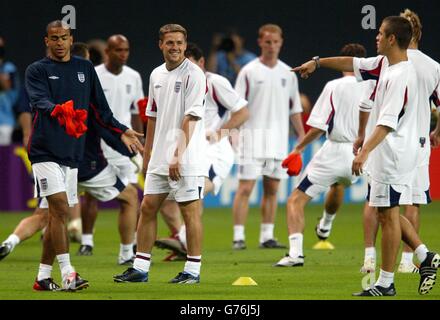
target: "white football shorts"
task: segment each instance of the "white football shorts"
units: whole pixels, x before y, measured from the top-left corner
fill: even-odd
[[[286,169],[283,169],[281,165],[282,161],[283,160],[277,159],[252,158],[254,159],[239,159],[238,173],[237,175],[239,180],[256,180],[260,176],[266,176],[275,179],[287,179],[288,177]]]
[[[350,143],[345,143],[326,140],[322,146],[314,156],[307,166],[302,175],[297,186],[297,188],[313,198],[321,193],[326,192],[329,187],[336,183],[348,186],[355,183],[359,178],[352,174],[352,164],[354,157],[352,149],[354,144]]]
[[[77,191],[77,179],[78,169],[60,165],[54,162],[43,162],[32,164],[32,169],[34,177],[34,197],[38,198],[42,198],[62,192],[65,192],[67,196],[69,206],[73,207],[78,202]]]
[[[431,202],[430,191],[429,165],[425,165],[423,166],[417,167],[415,176],[413,177],[412,192],[413,193],[412,200],[413,204],[428,204]]]
[[[168,175],[160,175],[147,173],[145,181],[144,195],[153,194],[168,194],[167,200],[174,200],[177,202],[184,202],[203,199],[204,195],[205,176],[183,176],[180,180],[176,181],[171,180]]]
[[[116,198],[125,188],[128,184],[128,179],[125,177],[119,177],[119,172],[116,168],[109,164],[97,175],[89,180],[78,183],[78,187],[80,192],[84,191],[88,193],[98,200],[104,202],[109,201]]]

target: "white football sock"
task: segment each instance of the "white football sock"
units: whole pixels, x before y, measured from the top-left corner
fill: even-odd
[[[327,213],[324,209],[323,214],[323,215],[320,221],[320,228],[326,230],[330,230],[332,227],[332,223],[336,216],[336,214],[331,214]]]
[[[374,259],[375,261],[376,259],[376,251],[375,247],[369,247],[365,248],[364,262],[368,260],[370,258]]]
[[[383,271],[385,270],[380,269],[380,272],[379,277],[375,284],[375,286],[380,286],[386,288],[388,288],[394,281],[394,273]]]
[[[429,251],[427,247],[423,244],[421,244],[416,248],[414,252],[417,257],[417,258],[421,264],[424,260],[425,260]]]
[[[259,238],[260,244],[263,243],[268,240],[274,239],[273,230],[274,232],[274,224],[270,223],[262,223],[260,229],[260,240]]]
[[[290,257],[295,258],[299,256],[303,256],[303,234],[299,233],[294,233],[289,236],[289,242],[290,246],[289,255]]]
[[[137,270],[145,272],[149,272],[150,267],[151,263],[151,254],[148,253],[136,252],[136,257],[133,264],[133,268]]]
[[[132,244],[128,244],[124,245],[125,244],[120,244],[120,248],[119,257],[123,260],[128,260],[132,258],[134,254],[133,253],[133,246]]]
[[[18,236],[14,234],[12,234],[2,243],[9,243],[11,246],[11,252],[15,247],[15,246],[19,244],[20,242],[20,240]]]
[[[93,247],[94,245],[93,238],[93,234],[82,234],[81,239],[81,245],[88,245]]]
[[[234,231],[233,239],[234,241],[245,240],[245,229],[244,225],[234,225],[233,229]]]
[[[409,265],[413,263],[413,253],[411,252],[402,252],[401,260],[401,264]]]
[[[184,272],[186,272],[194,276],[198,276],[200,274],[201,264],[201,256],[189,256],[188,254],[187,259],[187,260],[184,267]]]
[[[40,262],[37,278],[38,281],[46,279],[51,278],[52,265],[41,264]]]
[[[56,256],[57,259],[59,264],[62,276],[64,276],[71,273],[75,271],[70,261],[70,257],[69,253],[64,253],[66,254],[61,254]]]

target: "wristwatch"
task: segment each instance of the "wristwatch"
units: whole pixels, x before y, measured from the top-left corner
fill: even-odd
[[[320,68],[320,58],[319,56],[315,56],[311,59],[315,62],[316,66],[316,68]]]

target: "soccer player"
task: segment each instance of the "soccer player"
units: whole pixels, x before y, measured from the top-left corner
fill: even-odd
[[[55,21],[48,24],[45,42],[48,49],[47,57],[30,65],[26,70],[25,81],[33,112],[33,130],[28,147],[35,183],[36,197],[46,197],[49,209],[48,225],[43,240],[43,251],[39,270],[35,285],[40,287],[40,283],[49,282],[48,286],[53,285],[53,281],[48,275],[52,269],[51,260],[55,255],[59,263],[62,276],[62,289],[70,291],[74,291],[88,287],[88,281],[81,278],[70,263],[69,246],[66,228],[66,222],[68,215],[68,207],[77,203],[77,166],[83,158],[86,128],[85,121],[88,111],[95,113],[100,124],[121,137],[130,151],[136,152],[143,149],[138,140],[134,131],[125,127],[115,120],[109,108],[94,68],[89,61],[70,55],[70,50],[73,40],[69,27],[61,21]]]
[[[359,105],[365,92],[369,93],[372,81],[358,83],[352,72],[343,72],[343,77],[327,83],[313,108],[307,123],[311,128],[305,136],[294,149],[292,153],[301,154],[307,145],[323,134],[327,133],[327,139],[319,151],[315,154],[302,175],[298,185],[289,198],[287,204],[287,220],[290,248],[289,253],[273,266],[283,267],[288,266],[303,266],[304,262],[303,247],[304,219],[304,207],[314,197],[330,189],[329,195],[327,196],[324,214],[316,228],[317,236],[325,240],[329,235],[336,212],[342,203],[344,192],[344,187],[356,182],[357,177],[352,174],[353,151],[353,143],[357,137],[359,122]],[[348,44],[341,49],[341,56],[365,57],[366,52],[364,47],[358,44]]]
[[[410,241],[414,238],[418,238],[414,228],[405,218],[399,215],[399,206],[412,204],[412,187],[417,165],[419,144],[418,96],[416,70],[408,59],[407,50],[412,37],[411,25],[405,18],[392,16],[384,19],[377,35],[377,52],[382,55],[374,74],[380,75],[375,92],[375,98],[366,134],[367,140],[353,162],[352,171],[358,176],[364,170],[368,172],[371,179],[371,183],[368,196],[371,206],[377,208],[382,229],[382,264],[378,280],[372,287],[354,295],[367,296],[392,296],[396,294],[394,283],[394,269],[401,238],[413,249],[421,263],[419,289],[420,294],[427,294],[435,284],[437,268],[440,264],[440,255],[428,251],[427,247],[419,241]],[[343,71],[353,71],[360,78],[359,70],[368,70],[368,60],[347,57],[315,58],[292,71],[299,71],[302,77],[306,78],[320,66]],[[385,57],[389,67],[382,68]]]
[[[226,78],[214,73],[206,72],[205,65],[205,60],[202,50],[196,45],[192,43],[188,43],[185,55],[188,59],[199,66],[205,73],[207,79],[208,89],[208,93],[206,99],[206,110],[204,122],[205,123],[206,135],[209,140],[206,147],[207,165],[207,172],[209,172],[209,176],[205,178],[205,195],[211,192],[214,196],[218,194],[223,183],[227,177],[234,163],[234,153],[229,138],[230,130],[237,129],[249,118],[249,112],[246,106],[248,102],[238,95]],[[159,239],[155,242],[156,246],[163,248],[172,250],[172,254],[164,259],[168,261],[175,259],[179,256],[186,254],[186,230],[185,225],[180,222],[180,212],[175,201],[171,201],[167,200],[161,208],[161,214],[169,227],[173,236],[169,238]]]
[[[197,65],[186,59],[184,54],[187,46],[187,30],[178,24],[167,24],[159,29],[159,47],[163,54],[165,63],[153,70],[150,78],[147,110],[148,120],[144,157],[144,170],[147,170],[144,193],[137,233],[137,252],[133,267],[128,269],[122,274],[114,276],[115,282],[148,282],[148,273],[150,269],[152,248],[156,239],[157,229],[157,214],[163,202],[169,195],[177,201],[183,216],[187,230],[188,254],[184,270],[169,282],[174,283],[200,283],[202,230],[201,213],[206,171],[204,163],[205,159],[205,134],[204,121],[207,86],[205,74]]]
[[[429,194],[429,162],[431,149],[429,143],[430,137],[431,108],[430,103],[431,99],[439,108],[440,102],[438,99],[436,88],[440,85],[440,65],[435,61],[418,49],[421,36],[421,32],[422,26],[418,15],[407,9],[399,15],[405,17],[412,25],[413,35],[407,51],[409,60],[414,64],[417,73],[419,98],[418,102],[419,130],[419,149],[417,153],[419,157],[417,161],[417,169],[413,183],[413,204],[404,207],[404,215],[412,224],[418,233],[420,226],[420,221],[419,217],[420,205],[427,205],[431,200]],[[375,241],[379,225],[377,218],[375,209],[370,207],[366,203],[363,216],[365,247],[364,263],[360,272],[374,272],[376,263]],[[401,261],[398,268],[398,272],[405,273],[416,273],[420,270],[413,264],[413,251],[404,243]],[[436,129],[431,136],[434,140],[440,138],[440,130]],[[372,65],[372,69],[376,68],[376,63]]]
[[[290,118],[300,140],[304,135],[301,114],[302,110],[298,88],[297,76],[290,72],[290,68],[278,58],[283,43],[282,30],[278,25],[266,24],[259,29],[258,43],[261,49],[260,57],[250,62],[241,69],[236,82],[235,88],[239,95],[248,101],[250,117],[241,128],[240,134],[239,167],[238,175],[239,183],[233,205],[234,230],[233,235],[233,249],[245,249],[245,227],[249,206],[249,198],[254,187],[258,176],[263,175],[262,220],[259,243],[260,248],[286,248],[274,238],[274,227],[277,205],[277,196],[280,180],[288,177],[282,168],[281,163],[288,153],[289,119]]]
[[[98,66],[96,70],[107,100],[115,118],[129,128],[133,127],[136,132],[143,132],[143,126],[139,117],[139,112],[137,106],[138,101],[144,98],[140,74],[126,65],[130,51],[129,41],[124,35],[113,35],[108,38],[106,51],[107,57],[106,62]],[[119,264],[123,264],[131,259],[132,246],[137,219],[138,197],[129,197],[120,203],[121,208],[119,222],[119,228],[121,239]],[[91,255],[94,243],[93,238],[93,231],[98,212],[97,199],[86,194],[86,200],[83,207],[84,216],[82,220],[83,233],[78,255]],[[127,180],[129,184],[128,189],[135,189],[137,182],[137,168],[130,158],[119,153],[102,141],[102,147],[105,157],[110,164],[118,170],[118,175],[123,181]],[[131,190],[132,195],[136,190]]]
[[[128,181],[122,181],[118,176],[117,169],[107,163],[100,146],[101,135],[111,147],[128,156],[133,156],[119,139],[105,130],[96,123],[98,123],[93,113],[91,113],[88,120],[88,132],[86,138],[84,159],[81,162],[78,169],[78,186],[80,191],[86,191],[89,197],[94,197],[102,201],[108,201],[116,198],[121,202],[125,201],[130,202],[132,198],[137,196],[137,191],[133,188],[129,188]],[[47,226],[48,218],[48,204],[46,198],[43,198],[32,216],[22,219],[11,235],[4,241],[0,247],[0,260],[3,259],[13,251],[18,244],[28,239]],[[132,262],[133,256],[131,244],[130,245],[130,254],[119,256],[118,264],[125,264]],[[46,290],[47,281],[42,281],[39,286],[36,286],[36,290]]]

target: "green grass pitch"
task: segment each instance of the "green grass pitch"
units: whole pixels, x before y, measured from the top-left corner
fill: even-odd
[[[248,249],[239,252],[231,250],[232,230],[231,208],[206,209],[203,217],[204,225],[204,238],[201,283],[197,285],[175,285],[166,283],[182,270],[184,262],[161,262],[168,252],[155,248],[153,252],[153,262],[148,283],[130,284],[118,284],[113,282],[112,276],[123,271],[124,267],[118,266],[116,262],[119,249],[119,240],[116,223],[118,214],[115,210],[101,211],[96,226],[94,256],[80,257],[75,255],[79,245],[73,242],[70,248],[72,263],[82,276],[90,281],[90,288],[74,293],[33,292],[32,288],[37,272],[41,250],[39,234],[19,245],[10,255],[0,262],[0,300],[13,299],[40,300],[58,299],[111,300],[165,299],[176,300],[252,300],[267,299],[271,300],[360,299],[351,296],[352,292],[360,291],[363,275],[358,272],[363,260],[363,239],[361,221],[361,205],[343,205],[336,219],[330,240],[337,249],[330,251],[319,251],[311,249],[317,240],[313,230],[317,220],[321,214],[322,206],[313,205],[306,207],[306,226],[304,242],[305,266],[301,268],[275,268],[271,266],[287,252],[282,249],[258,249],[258,240],[260,216],[258,207],[250,210],[246,231]],[[422,209],[421,222],[421,237],[431,250],[440,251],[440,237],[438,229],[440,222],[440,202],[435,202]],[[419,296],[417,292],[419,278],[418,274],[396,274],[396,282],[397,295],[394,299],[440,299],[440,285],[437,285],[427,296]],[[0,218],[0,241],[6,238],[17,224],[27,213],[1,213]],[[287,235],[284,206],[279,206],[275,234],[280,241],[287,244]],[[259,286],[232,286],[233,281],[242,276],[254,279]],[[52,273],[56,282],[60,284],[60,272],[56,262]],[[160,218],[159,235],[166,236],[168,232]]]

